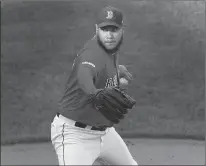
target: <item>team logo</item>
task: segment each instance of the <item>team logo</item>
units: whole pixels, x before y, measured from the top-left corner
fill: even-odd
[[[105,87],[116,87],[118,85],[117,80],[117,76],[115,75],[114,77],[110,78],[107,79]]]
[[[111,11],[107,11],[107,17],[105,18],[110,19],[114,18],[113,17],[113,12]]]

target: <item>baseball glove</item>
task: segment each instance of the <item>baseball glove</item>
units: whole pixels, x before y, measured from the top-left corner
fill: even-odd
[[[124,115],[128,113],[128,109],[132,109],[132,108],[136,103],[136,101],[131,97],[123,91],[121,89],[114,87],[110,87],[101,90],[95,95],[94,95],[92,100],[95,108],[101,112],[106,118],[115,124],[117,124],[121,121],[120,120],[124,118]]]

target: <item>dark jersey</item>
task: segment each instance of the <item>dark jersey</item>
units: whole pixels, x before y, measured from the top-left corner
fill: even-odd
[[[60,113],[66,117],[92,126],[112,126],[111,122],[106,119],[99,111],[92,107],[92,104],[88,102],[88,97],[90,94],[94,94],[100,89],[107,87],[113,86],[117,86],[117,68],[118,64],[116,59],[117,55],[111,55],[107,54],[103,48],[97,43],[96,37],[88,42],[80,52],[75,59],[73,64],[71,73],[67,81],[65,90],[63,96],[60,101]]]

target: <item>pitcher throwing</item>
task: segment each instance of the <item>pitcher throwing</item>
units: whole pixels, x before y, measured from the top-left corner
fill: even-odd
[[[115,130],[114,125],[119,123],[136,103],[134,99],[127,94],[123,89],[125,89],[125,82],[132,80],[132,76],[124,66],[118,64],[118,52],[123,40],[124,27],[123,24],[123,17],[122,12],[118,9],[110,6],[102,9],[99,14],[96,24],[96,34],[83,48],[76,57],[73,64],[71,73],[66,84],[65,90],[60,102],[60,108],[53,120],[51,124],[51,140],[55,150],[58,159],[59,165],[92,165],[97,158],[101,158],[111,165],[137,165],[137,163],[132,156],[123,140]],[[124,78],[128,80],[121,84],[120,78]]]

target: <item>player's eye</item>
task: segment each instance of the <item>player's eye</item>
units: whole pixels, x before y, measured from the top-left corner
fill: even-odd
[[[99,28],[103,31],[107,31],[108,30],[104,27]]]
[[[117,32],[119,29],[117,27],[113,27],[109,30],[112,32]]]
[[[106,27],[102,27],[101,30],[107,32],[107,31],[116,32],[120,29],[119,28],[115,26],[104,26]]]

